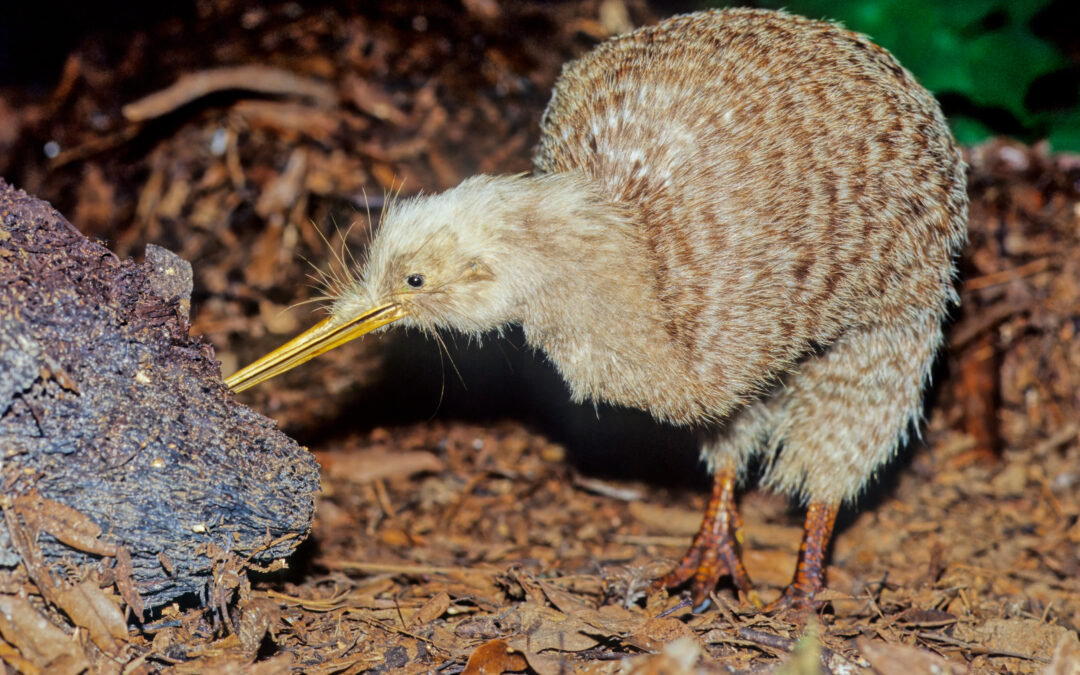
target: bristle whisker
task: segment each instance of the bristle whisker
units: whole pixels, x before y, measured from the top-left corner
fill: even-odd
[[[305,305],[317,303],[324,303],[322,308],[329,312],[329,304],[338,298],[322,295],[319,296],[314,296],[310,298],[292,303],[289,306],[282,310],[282,313],[298,308]]]
[[[437,344],[437,352],[440,363],[440,389],[438,401],[428,421],[432,421],[439,410],[445,398],[446,388],[446,378],[444,352],[446,353],[446,358],[452,361],[448,351],[441,337],[437,332],[432,331],[431,333]]]
[[[348,285],[333,268],[325,269],[317,265],[311,261],[301,256],[301,259],[310,266],[313,271],[304,276],[311,281],[312,287],[330,296],[337,297],[341,296]]]
[[[444,341],[443,337],[436,331],[432,330],[427,332],[434,338],[441,348],[445,355],[463,388],[468,391],[468,389],[463,376],[453,359],[451,354]],[[445,379],[443,384],[445,389]]]
[[[356,258],[353,254],[351,247],[348,246],[348,238],[353,229],[356,225],[357,221],[353,220],[342,236],[342,242],[341,246],[344,259],[347,255],[347,261],[348,265],[346,274],[353,279],[353,274],[352,270],[358,268],[358,263]]]

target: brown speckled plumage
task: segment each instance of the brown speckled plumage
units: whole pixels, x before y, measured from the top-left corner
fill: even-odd
[[[955,298],[953,259],[965,238],[966,204],[964,165],[936,102],[890,55],[861,36],[831,24],[770,11],[725,10],[676,17],[604,43],[565,68],[544,115],[535,176],[477,177],[444,194],[412,199],[387,211],[362,277],[340,289],[328,323],[341,323],[376,306],[409,325],[478,332],[520,322],[530,344],[546,352],[579,400],[591,398],[646,409],[660,419],[704,430],[703,456],[716,472],[724,504],[715,501],[698,541],[668,585],[695,578],[694,600],[702,601],[720,575],[730,573],[745,591],[747,579],[736,572],[737,515],[730,504],[730,483],[753,453],[765,453],[767,484],[812,503],[806,557],[787,600],[809,597],[821,586],[820,561],[838,504],[853,498],[896,449],[919,414],[922,390],[942,337],[940,322]]]
[[[965,238],[966,204],[964,166],[936,102],[892,57],[864,37],[830,24],[768,11],[732,10],[680,16],[611,41],[566,67],[545,116],[535,165],[545,172],[583,171],[610,197],[632,204],[647,240],[665,332],[676,348],[663,368],[681,374],[687,398],[682,407],[659,411],[678,423],[723,418],[705,453],[714,461],[731,456],[738,461],[755,446],[779,450],[768,479],[780,488],[835,502],[855,496],[875,467],[888,457],[919,408],[920,392],[941,339],[940,320],[956,296],[952,285],[953,259]]]

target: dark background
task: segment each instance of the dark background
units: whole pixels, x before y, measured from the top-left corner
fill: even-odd
[[[1031,142],[1048,137],[1055,150],[1080,151],[1080,3],[1070,0],[826,0],[765,0],[742,3],[694,2],[651,3],[657,17],[704,7],[742,4],[784,9],[811,17],[838,20],[850,28],[867,34],[890,51],[941,99],[960,141],[970,145],[993,135],[1007,135]],[[123,34],[168,19],[188,21],[196,16],[198,3],[191,0],[166,0],[151,2],[112,0],[91,3],[68,0],[47,0],[7,4],[0,22],[0,84],[48,88],[55,83],[66,54],[88,36],[97,33]]]

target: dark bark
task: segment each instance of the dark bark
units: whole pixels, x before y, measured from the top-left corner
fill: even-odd
[[[309,531],[319,484],[318,465],[310,454],[277,429],[272,421],[235,402],[222,383],[211,345],[190,335],[187,313],[192,282],[189,264],[166,250],[149,246],[144,264],[118,259],[101,245],[87,240],[52,207],[0,181],[0,474],[5,498],[33,491],[78,510],[101,528],[100,541],[129,549],[136,588],[150,606],[206,588],[213,562],[207,551],[230,551],[263,563],[289,554]],[[37,542],[46,561],[92,562],[97,556],[67,546],[44,532]],[[0,564],[10,566],[20,561],[5,531],[0,532]]]

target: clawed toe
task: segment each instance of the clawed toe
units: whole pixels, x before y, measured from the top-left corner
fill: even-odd
[[[716,471],[713,489],[702,524],[688,551],[673,570],[655,582],[656,587],[672,589],[688,584],[694,612],[702,611],[708,607],[711,595],[723,577],[730,576],[735,587],[749,603],[762,609],[762,603],[753,590],[740,556],[741,526],[734,500],[735,472],[728,467]],[[815,599],[824,586],[824,558],[833,530],[838,509],[835,504],[812,502],[808,506],[795,577],[779,598],[763,607],[764,612],[790,611],[807,612],[817,609],[820,605]]]
[[[694,611],[699,613],[709,606],[711,594],[723,577],[730,576],[735,587],[746,601],[768,613],[784,611],[803,613],[814,611],[822,605],[815,598],[824,586],[824,557],[833,529],[837,512],[835,505],[812,501],[808,508],[795,576],[792,582],[778,598],[764,607],[751,586],[749,577],[742,563],[739,550],[741,528],[734,504],[734,472],[717,471],[714,487],[702,525],[690,548],[677,566],[655,583],[656,587],[672,589],[688,584]]]
[[[825,553],[833,530],[838,509],[837,506],[813,501],[808,508],[804,528],[804,533],[794,579],[779,597],[763,609],[769,613],[786,610],[802,613],[814,611],[824,604],[816,600],[816,596],[824,587],[824,563]]]
[[[690,548],[675,569],[657,581],[656,586],[671,589],[679,587],[689,582],[692,601],[696,611],[701,611],[708,606],[710,595],[723,577],[730,576],[735,587],[749,596],[751,592],[750,581],[739,555],[738,543],[741,536],[740,525],[734,499],[735,475],[732,469],[717,470],[713,489],[701,527]]]
[[[790,612],[801,614],[813,612],[820,608],[822,604],[815,599],[816,593],[808,593],[799,590],[792,585],[787,587],[778,598],[762,607],[762,612],[770,614],[784,612]]]

